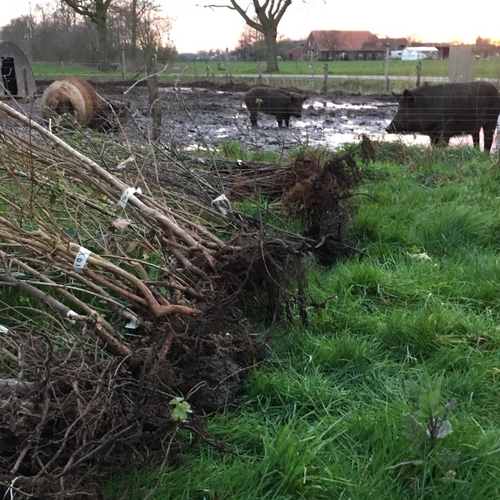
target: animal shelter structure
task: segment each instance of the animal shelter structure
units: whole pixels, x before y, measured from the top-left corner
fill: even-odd
[[[26,56],[20,48],[14,43],[0,40],[0,73],[1,77],[0,84],[0,98],[11,97],[18,97],[22,98],[35,96],[36,86],[32,70],[28,60]]]

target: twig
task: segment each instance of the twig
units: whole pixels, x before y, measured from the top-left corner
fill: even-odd
[[[167,69],[169,64],[167,63],[164,67],[164,68],[157,72],[146,76],[147,77],[142,78],[137,81],[125,91],[124,90],[124,95],[128,94],[128,92],[138,84],[143,81],[153,76],[156,76],[162,73]],[[143,67],[140,72],[135,76],[137,76],[143,71],[145,70],[145,67]]]

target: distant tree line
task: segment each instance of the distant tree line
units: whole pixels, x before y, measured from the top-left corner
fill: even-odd
[[[105,60],[120,62],[123,48],[127,61],[131,64],[143,65],[146,54],[154,52],[161,63],[176,59],[177,55],[175,47],[170,41],[171,20],[163,15],[154,0],[110,0],[106,20],[106,48],[101,47],[96,24],[88,17],[79,14],[64,2],[54,0],[37,6],[34,12],[14,19],[8,24],[0,28],[0,39],[15,43],[20,46],[31,61],[66,62],[97,64]]]
[[[476,55],[482,58],[500,58],[500,40],[493,41],[487,38],[482,38],[479,36],[476,40],[476,44],[475,51]]]
[[[251,60],[253,61],[257,60],[262,61],[266,61],[266,43],[263,33],[252,27],[247,24],[240,35],[234,54],[237,59],[243,61]],[[296,41],[284,38],[278,36],[276,44],[276,54],[278,58],[285,59],[286,57],[286,52],[304,42],[304,40],[300,41]]]
[[[225,61],[226,56],[229,56],[230,60],[235,61],[266,61],[266,46],[263,34],[254,28],[250,27],[249,25],[245,25],[238,40],[236,47],[227,53],[222,50],[204,50],[193,53],[179,54],[179,60],[184,61],[196,60],[209,61]],[[285,60],[288,51],[304,43],[304,40],[294,40],[278,37],[276,47],[276,52],[278,59]]]

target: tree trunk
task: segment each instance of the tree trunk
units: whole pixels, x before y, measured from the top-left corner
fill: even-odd
[[[98,34],[99,54],[101,70],[106,72],[109,68],[108,53],[108,46],[107,33],[108,29],[107,20],[107,11],[112,0],[94,0],[88,4],[84,5],[78,0],[61,0],[78,14],[86,17],[93,23],[95,23]]]
[[[101,71],[108,71],[109,69],[108,53],[107,28],[107,6],[106,8],[102,2],[96,2],[96,21],[95,21],[98,33],[100,64]]]
[[[267,63],[266,72],[270,73],[278,71],[277,46],[277,32],[276,27],[270,32],[264,33],[266,48],[266,65]]]
[[[162,119],[161,110],[161,105],[159,101],[158,85],[158,81],[156,63],[156,58],[155,54],[149,54],[147,57],[146,72],[147,70],[147,80],[149,92],[149,101],[151,106],[152,126],[152,139],[156,141],[161,137],[161,123]]]
[[[137,54],[137,34],[138,28],[137,30],[138,25],[137,12],[137,0],[132,0],[131,9],[131,21],[130,19],[131,25],[131,60],[135,61]]]
[[[247,9],[242,7],[237,0],[230,0],[231,6],[225,6],[231,9],[236,10],[245,20],[248,26],[264,34],[266,49],[266,57],[267,67],[266,71],[270,73],[278,71],[277,44],[277,28],[285,12],[292,2],[292,0],[272,0],[272,2],[266,0],[261,3],[257,0],[253,0],[254,10],[258,20],[252,19],[247,13]]]

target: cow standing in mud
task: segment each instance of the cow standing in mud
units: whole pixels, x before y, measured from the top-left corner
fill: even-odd
[[[495,86],[489,83],[479,81],[466,83],[455,83],[425,86],[412,90],[405,90],[400,98],[398,110],[394,118],[385,131],[392,133],[420,133],[429,135],[432,143],[436,145],[442,142],[448,143],[452,136],[472,134],[474,145],[479,145],[480,129],[484,132],[484,150],[488,152],[491,148],[500,110],[500,95]]]
[[[42,95],[41,102],[41,113],[43,118],[48,121],[52,119],[58,125],[63,115],[67,114],[76,123],[82,126],[105,132],[118,130],[119,124],[119,119],[124,119],[129,108],[129,104],[116,101],[110,102],[106,101],[99,96],[92,85],[86,81],[75,77],[68,77],[54,82],[46,88]]]
[[[254,87],[245,94],[244,100],[250,114],[250,122],[253,127],[257,127],[257,117],[259,112],[275,116],[279,127],[282,127],[284,121],[286,127],[289,127],[290,117],[301,118],[302,106],[307,97],[301,94],[287,91],[281,89],[270,87]]]

